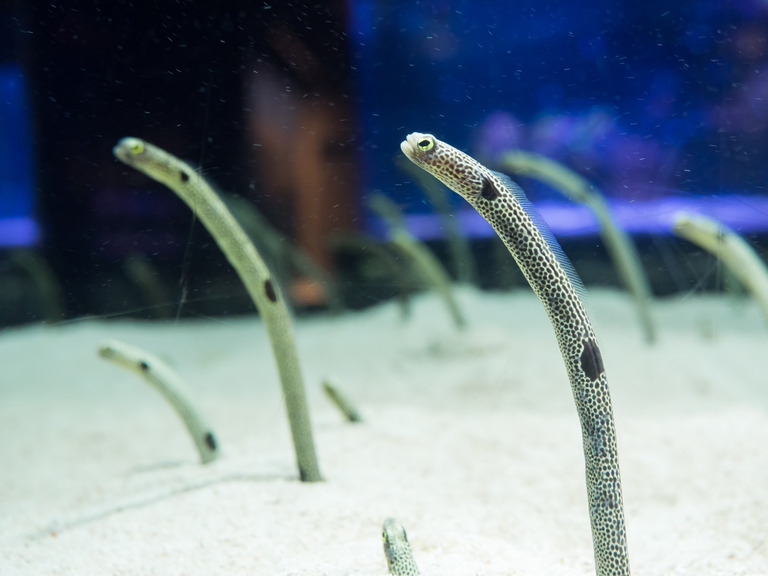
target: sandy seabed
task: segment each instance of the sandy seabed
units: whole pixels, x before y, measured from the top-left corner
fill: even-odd
[[[434,295],[418,297],[407,320],[394,303],[337,317],[315,315],[295,325],[324,483],[297,482],[294,458],[274,362],[263,326],[257,318],[161,323],[97,320],[7,330],[0,335],[0,439],[0,575],[386,575],[379,527],[386,516],[394,516],[406,526],[422,575],[594,575],[580,430],[567,377],[548,319],[532,292],[486,293],[464,288],[456,290],[470,327],[459,333]],[[630,300],[621,293],[591,290],[589,304],[611,385],[618,433],[630,556],[634,575],[768,575],[768,330],[753,303],[721,297],[674,298],[653,305],[660,338],[654,347],[643,344]],[[220,460],[203,467],[180,421],[161,397],[138,377],[96,357],[96,345],[111,337],[145,348],[170,362],[189,384],[214,427],[223,450]],[[320,384],[326,377],[356,400],[366,422],[349,425],[323,394]]]

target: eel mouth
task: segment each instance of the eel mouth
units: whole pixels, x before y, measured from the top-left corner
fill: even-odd
[[[121,145],[122,141],[117,144],[117,145],[113,147],[112,151],[115,157],[116,157],[123,162],[130,165],[130,155],[125,147]]]
[[[118,143],[112,149],[113,154],[121,161],[130,166],[136,166],[135,158],[137,154],[134,150],[141,148],[142,152],[145,146],[144,142],[136,138],[129,137],[125,137],[120,139]]]
[[[411,135],[407,136],[406,140],[402,141],[400,145],[402,152],[411,160],[415,155],[416,149],[414,145],[410,141],[413,135],[412,133]]]

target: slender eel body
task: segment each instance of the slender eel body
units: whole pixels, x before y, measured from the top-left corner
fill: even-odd
[[[301,481],[322,481],[318,466],[308,412],[305,392],[288,309],[281,291],[253,244],[219,197],[202,177],[187,164],[165,151],[139,138],[122,138],[112,150],[118,159],[170,188],[192,209],[209,231],[242,280],[266,327],[280,376]]]
[[[490,223],[507,247],[544,307],[552,323],[566,367],[582,429],[588,499],[592,529],[597,576],[625,576],[630,574],[626,545],[625,527],[616,440],[610,396],[601,354],[591,325],[578,294],[580,282],[554,239],[539,219],[520,188],[503,175],[491,171],[466,154],[428,134],[411,133],[401,145],[402,152],[414,163],[433,175],[464,198]]]
[[[99,346],[98,353],[102,357],[139,374],[168,401],[183,421],[195,443],[202,465],[211,462],[218,456],[218,445],[213,431],[202,415],[202,411],[197,407],[179,376],[165,363],[155,356],[139,348],[128,345],[118,341],[112,340]]]
[[[383,545],[388,567],[388,572],[394,576],[419,576],[419,570],[414,560],[406,532],[403,526],[397,522],[394,518],[388,518],[384,521],[382,531]]]
[[[641,326],[647,343],[652,344],[656,338],[656,332],[650,310],[652,291],[635,246],[630,236],[619,227],[615,221],[605,197],[582,176],[563,165],[542,155],[516,150],[505,154],[501,163],[514,174],[533,177],[561,192],[574,201],[586,205],[594,214],[600,224],[600,232],[607,250],[625,287],[634,297]]]
[[[413,236],[406,227],[404,218],[398,206],[389,198],[381,194],[373,194],[370,198],[369,205],[371,209],[383,218],[390,227],[390,238],[392,245],[404,255],[413,265],[425,284],[433,288],[445,304],[457,328],[463,330],[466,326],[466,321],[452,292],[450,276],[442,265],[440,261],[428,247]]]
[[[324,391],[329,398],[345,417],[348,422],[358,423],[363,422],[363,418],[352,400],[341,390],[338,387],[325,380],[322,385]]]
[[[765,264],[755,251],[744,239],[729,228],[717,221],[700,215],[688,214],[680,214],[675,218],[674,233],[700,246],[722,261],[749,291],[757,302],[766,322],[768,323],[768,270]]]

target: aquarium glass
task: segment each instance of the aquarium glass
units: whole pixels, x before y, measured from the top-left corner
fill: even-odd
[[[428,238],[441,235],[428,201],[417,193],[402,171],[393,168],[402,135],[412,131],[430,132],[492,165],[506,149],[520,148],[548,156],[581,173],[609,197],[623,226],[633,232],[668,233],[674,213],[684,208],[712,213],[734,228],[752,232],[768,228],[768,205],[764,196],[767,179],[768,79],[766,4],[757,0],[664,2],[564,1],[479,2],[468,0],[430,2],[354,0],[352,26],[354,69],[361,99],[360,117],[367,190],[382,190],[398,200],[411,216],[410,222]],[[558,234],[596,233],[597,225],[553,192],[534,182],[522,182]],[[470,234],[491,234],[490,228],[466,208],[465,226]]]

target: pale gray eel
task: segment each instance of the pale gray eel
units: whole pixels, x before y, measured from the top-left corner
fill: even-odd
[[[600,351],[591,325],[579,296],[581,282],[557,243],[520,188],[507,177],[488,169],[466,154],[428,134],[412,133],[401,144],[402,151],[415,164],[430,173],[468,201],[493,227],[516,261],[532,288],[543,304],[554,328],[569,377],[582,429],[588,496],[597,576],[625,576],[630,575],[616,440],[610,395]]]
[[[166,151],[139,138],[127,137],[121,139],[113,149],[114,155],[121,161],[168,187],[184,201],[206,227],[230,263],[237,272],[260,314],[268,334],[280,377],[285,404],[292,435],[300,479],[304,481],[321,481],[302,376],[295,343],[290,315],[279,285],[275,282],[261,255],[218,195],[204,178],[187,164]]]
[[[388,518],[383,522],[382,533],[384,550],[388,566],[389,573],[395,576],[419,576],[419,570],[414,560],[406,532],[403,526],[397,522],[394,518]]]

